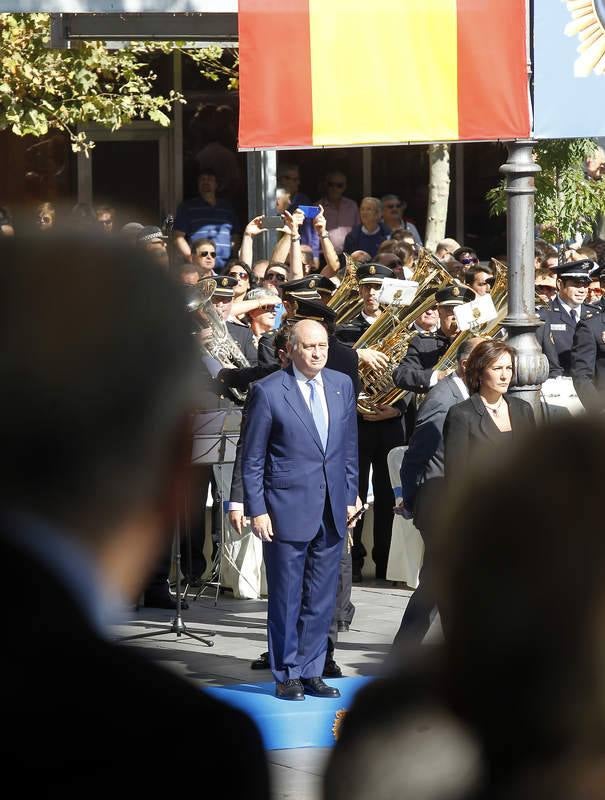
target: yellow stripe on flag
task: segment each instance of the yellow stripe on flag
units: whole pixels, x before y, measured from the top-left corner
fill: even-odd
[[[457,54],[457,0],[383,0],[379,4],[368,0],[309,0],[313,121],[313,145],[363,144],[402,141],[430,141],[458,138]],[[477,58],[477,53],[468,53],[461,57]]]

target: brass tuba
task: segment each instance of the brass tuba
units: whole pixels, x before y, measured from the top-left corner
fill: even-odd
[[[355,317],[360,311],[362,304],[359,294],[358,280],[356,276],[357,268],[356,262],[347,254],[345,254],[345,262],[346,264],[344,277],[340,284],[327,302],[328,306],[337,313],[336,324],[345,324]]]
[[[249,367],[250,363],[242,352],[238,344],[228,331],[226,323],[219,315],[212,304],[211,299],[217,284],[213,278],[202,278],[193,288],[198,291],[193,293],[187,306],[190,311],[197,311],[202,315],[212,332],[212,336],[201,341],[200,345],[203,352],[214,358],[225,368],[236,368]],[[247,393],[234,387],[229,387],[229,391],[240,403],[245,401]]]
[[[392,377],[393,372],[405,355],[412,339],[418,332],[410,326],[416,319],[434,304],[436,291],[454,280],[450,274],[437,258],[426,252],[421,256],[413,277],[422,279],[411,304],[407,306],[399,305],[395,302],[391,303],[363,334],[354,345],[354,349],[369,347],[384,354],[388,359],[387,368],[373,369],[364,365],[360,366],[361,391],[358,400],[357,408],[360,414],[374,413],[377,405],[391,405],[406,395],[406,390],[395,386]]]

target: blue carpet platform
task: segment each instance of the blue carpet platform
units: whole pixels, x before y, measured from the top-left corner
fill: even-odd
[[[306,697],[304,701],[286,701],[275,698],[275,686],[274,682],[237,684],[204,689],[207,693],[247,713],[256,723],[261,733],[266,750],[311,747],[329,747],[334,744],[340,719],[351,705],[356,692],[369,681],[369,677],[353,677],[328,680],[329,685],[339,688],[341,698],[329,699]]]

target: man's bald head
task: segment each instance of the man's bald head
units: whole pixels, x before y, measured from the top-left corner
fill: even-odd
[[[303,320],[298,322],[293,326],[288,345],[288,354],[294,366],[306,377],[310,379],[316,376],[326,364],[328,353],[328,337],[327,332],[323,325],[313,320]]]

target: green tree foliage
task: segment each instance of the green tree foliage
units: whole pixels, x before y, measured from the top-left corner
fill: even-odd
[[[596,219],[605,211],[605,180],[588,180],[584,171],[585,159],[593,154],[596,148],[595,140],[584,138],[577,139],[545,140],[538,142],[534,149],[536,160],[542,171],[535,176],[535,220],[541,227],[541,237],[552,243],[560,243],[574,238],[577,232],[590,236]],[[490,204],[490,214],[497,215],[506,212],[505,180],[486,194]]]
[[[182,51],[195,60],[202,74],[212,80],[226,79],[228,88],[237,88],[237,56],[232,64],[225,65],[221,48],[188,49],[183,42],[132,43],[127,47],[111,50],[99,42],[85,42],[73,50],[50,50],[50,16],[46,14],[0,14],[0,129],[9,129],[17,135],[45,136],[51,128],[68,133],[74,151],[89,152],[94,145],[77,126],[94,123],[116,130],[136,119],[148,119],[165,126],[170,124],[170,113],[173,103],[185,101],[182,95],[172,90],[166,97],[153,92],[156,76],[149,64],[150,57],[156,54]]]

